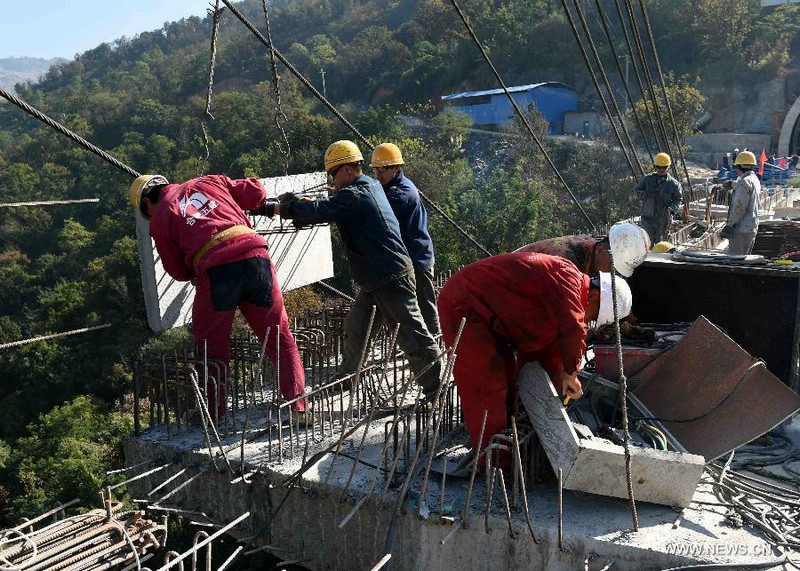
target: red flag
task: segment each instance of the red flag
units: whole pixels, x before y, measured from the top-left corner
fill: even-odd
[[[764,169],[764,165],[767,161],[767,157],[764,149],[762,147],[762,151],[761,154],[759,158],[759,169],[758,173],[759,175],[763,175]]]
[[[785,157],[781,157],[778,164],[779,168],[783,169],[787,168],[787,165]]]

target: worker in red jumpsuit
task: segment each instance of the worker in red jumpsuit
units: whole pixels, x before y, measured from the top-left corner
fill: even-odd
[[[463,317],[467,319],[457,348],[453,374],[461,400],[467,430],[475,447],[484,448],[491,437],[508,426],[516,376],[524,363],[536,361],[547,371],[557,391],[574,399],[582,396],[582,387],[577,375],[583,353],[588,322],[596,321],[598,326],[614,321],[610,273],[602,273],[591,279],[572,263],[560,257],[527,252],[514,252],[482,259],[467,266],[452,276],[440,292],[438,304],[443,336],[447,347],[452,347]],[[631,310],[631,296],[627,283],[621,278],[616,278],[618,314],[621,319]],[[483,440],[478,442],[484,411],[487,417]]]
[[[237,306],[262,344],[267,333],[266,354],[276,363],[278,336],[280,348],[280,387],[283,398],[291,400],[305,393],[304,370],[295,340],[290,330],[281,292],[265,238],[255,233],[244,210],[256,210],[265,206],[267,193],[257,178],[234,180],[217,175],[199,177],[180,184],[171,184],[161,175],[142,175],[135,180],[131,188],[131,204],[150,224],[150,232],[166,272],[177,281],[192,280],[196,288],[192,314],[193,334],[198,356],[221,362],[227,378],[230,358],[230,335]],[[228,379],[219,379],[219,397],[215,395],[210,382],[206,390],[210,413],[223,417],[226,413],[226,390]],[[294,420],[304,425],[312,421],[304,400],[299,400],[292,411]]]

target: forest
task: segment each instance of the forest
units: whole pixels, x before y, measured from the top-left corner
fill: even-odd
[[[50,207],[0,207],[0,344],[109,323],[105,330],[2,349],[0,359],[0,526],[46,510],[58,499],[80,498],[92,504],[108,470],[122,464],[120,439],[131,431],[130,397],[133,361],[184,346],[190,337],[184,329],[154,335],[147,327],[139,271],[134,218],[128,203],[129,176],[13,106],[0,103],[0,203],[100,198],[98,202]],[[392,140],[404,150],[409,177],[455,221],[493,253],[505,252],[537,239],[590,230],[519,120],[500,138],[476,138],[465,115],[442,113],[440,96],[458,91],[496,87],[495,80],[448,0],[286,0],[270,2],[268,13],[273,44],[373,144]],[[19,97],[139,172],[159,172],[175,182],[209,172],[234,177],[266,177],[321,170],[324,150],[334,140],[354,137],[281,63],[273,79],[269,49],[226,10],[221,19],[210,108],[214,120],[206,117],[212,18],[189,18],[90,50],[51,68],[39,82],[17,85]],[[704,107],[703,87],[778,77],[800,66],[800,5],[761,9],[758,0],[653,0],[647,5],[663,69],[667,71],[683,137]],[[587,109],[597,105],[561,3],[551,0],[463,0],[460,4],[507,84],[559,81],[576,86]],[[571,146],[544,138],[546,126],[534,109],[528,116],[567,183],[598,226],[635,214],[629,192],[635,181],[611,140]],[[433,212],[430,219],[439,272],[451,271],[484,255]],[[262,1],[248,0],[236,5],[265,35],[267,30]],[[336,286],[350,292],[350,281],[341,251],[335,252]],[[617,0],[595,0],[614,21]],[[289,312],[303,306],[289,295]],[[208,146],[200,127],[205,116]]]

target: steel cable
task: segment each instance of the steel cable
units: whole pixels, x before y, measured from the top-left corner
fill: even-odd
[[[291,154],[291,146],[284,128],[281,122],[281,117],[285,123],[289,121],[282,108],[281,99],[281,94],[279,85],[280,77],[278,73],[275,58],[275,49],[271,34],[271,30],[268,6],[267,0],[262,0],[262,5],[265,21],[268,41],[270,48],[270,68],[273,82],[276,105],[274,120],[276,126],[280,132],[285,145],[285,149],[279,144],[279,150],[282,156],[284,165],[284,172],[288,177],[289,171],[289,162]]]
[[[595,46],[593,38],[580,4],[580,0],[573,0],[573,2],[587,40],[599,70],[610,99],[618,118],[623,132],[627,140],[633,161],[638,169],[639,177],[645,174],[637,157],[634,144],[631,138],[615,96],[606,73],[605,67]],[[620,140],[623,153],[628,157],[628,152]],[[633,176],[637,176],[636,169],[633,169]],[[613,123],[613,118],[609,116],[609,120]]]
[[[654,140],[654,145],[657,150],[660,146],[660,144],[650,108],[646,103],[646,93],[637,61],[631,42],[620,3],[620,0],[614,0],[617,13],[627,48],[631,64],[632,64],[642,100],[645,104],[644,106],[648,121],[651,128]]]
[[[689,200],[684,201],[685,206],[684,218],[688,217],[688,202],[694,198],[694,193],[692,188],[691,181],[686,164],[682,147],[670,101],[669,100],[666,85],[654,39],[646,7],[643,0],[639,0],[645,26],[659,77],[661,87],[663,92],[665,104],[672,124],[673,135],[678,148],[678,152],[685,175],[689,189]]]
[[[630,90],[629,84],[626,78],[619,61],[620,57],[617,53],[605,13],[600,0],[595,0],[596,6],[599,14],[599,18],[606,37],[614,60],[628,99],[631,105],[631,110],[642,137],[643,142],[652,163],[654,157],[644,127],[634,104],[634,100]]]
[[[274,50],[274,54],[299,81],[337,118],[363,143],[371,150],[373,146],[330,102],[286,59],[280,51],[272,47],[270,43],[229,0],[222,0],[235,16],[267,47]],[[451,218],[432,200],[420,191],[420,196],[440,215],[446,220],[461,234],[488,256],[493,255],[465,230]]]
[[[485,61],[491,70],[513,107],[517,115],[522,121],[542,154],[560,182],[568,192],[576,206],[587,221],[594,232],[597,232],[597,228],[588,215],[552,160],[538,137],[535,133],[516,102],[511,95],[508,89],[465,16],[458,4],[456,0],[450,0],[470,35],[473,41],[479,49]]]
[[[102,158],[120,170],[134,177],[140,176],[140,173],[120,161],[78,135],[48,116],[1,88],[0,89],[0,95],[7,100],[21,109],[93,153]]]

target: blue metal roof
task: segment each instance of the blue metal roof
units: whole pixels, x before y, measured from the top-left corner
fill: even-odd
[[[478,91],[471,91],[451,94],[442,97],[441,99],[445,101],[463,98],[475,97],[501,94],[505,92],[502,88]],[[539,83],[518,86],[508,87],[508,91],[512,93],[518,92],[529,91],[548,86],[553,87],[564,88],[572,90],[572,88],[565,84],[558,82],[543,82]]]

